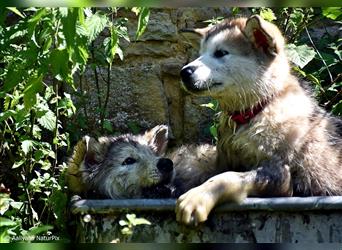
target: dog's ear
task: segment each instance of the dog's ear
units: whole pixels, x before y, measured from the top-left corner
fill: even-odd
[[[167,147],[169,134],[169,130],[168,126],[164,125],[157,125],[152,129],[146,132],[143,136],[144,138],[155,153],[159,155],[163,155],[165,152]]]
[[[207,33],[210,28],[211,27],[206,27],[204,28],[188,28],[180,29],[180,33],[183,34],[194,34],[198,37],[203,38]]]
[[[197,50],[199,49],[200,45],[200,40],[205,37],[209,29],[209,27],[204,27],[206,28],[195,28],[193,29],[189,28],[181,29],[180,28],[179,33],[184,40],[185,41],[187,42],[193,47]]]
[[[82,139],[85,145],[86,149],[84,160],[87,165],[94,165],[100,163],[103,159],[105,154],[104,149],[104,144],[106,143],[102,143],[93,138],[88,136],[84,136],[83,139]]]
[[[278,29],[272,24],[264,20],[258,15],[254,15],[247,19],[246,26],[244,32],[247,37],[257,49],[262,49],[265,53],[269,55],[276,56],[279,52],[281,45],[281,41],[279,41],[274,37],[280,33]]]

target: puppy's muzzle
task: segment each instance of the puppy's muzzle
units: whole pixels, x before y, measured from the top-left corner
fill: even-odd
[[[184,84],[186,88],[186,89],[191,90],[198,90],[194,83],[195,83],[193,76],[194,71],[195,73],[196,68],[192,66],[187,66],[183,67],[180,73],[182,81]]]
[[[173,169],[174,171],[173,164],[172,160],[171,160],[167,158],[160,158],[157,163],[157,167],[162,176],[162,183],[168,183],[172,180],[173,174]]]

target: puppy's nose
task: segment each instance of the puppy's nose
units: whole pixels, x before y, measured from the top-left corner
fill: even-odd
[[[183,83],[187,83],[191,82],[191,78],[193,73],[194,73],[195,69],[196,68],[192,66],[188,66],[188,67],[183,68],[180,73]]]
[[[173,164],[172,160],[171,160],[167,158],[161,158],[158,160],[157,167],[160,172],[164,174],[173,171]]]

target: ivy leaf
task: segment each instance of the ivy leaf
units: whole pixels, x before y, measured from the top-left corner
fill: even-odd
[[[288,44],[286,50],[287,48],[287,55],[290,61],[302,69],[305,66],[315,57],[316,53],[313,49],[308,46],[304,44],[304,45],[297,46],[293,44]]]
[[[43,127],[49,130],[49,131],[53,131],[55,129],[56,123],[56,117],[54,113],[50,110],[48,110],[44,115],[37,119],[39,124]]]

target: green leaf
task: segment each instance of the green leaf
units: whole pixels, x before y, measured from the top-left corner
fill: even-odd
[[[215,107],[214,103],[208,103],[207,104],[203,104],[199,105],[202,107],[206,107],[210,109],[214,110]]]
[[[9,195],[8,194],[4,194],[6,195],[5,198],[2,194],[0,197],[0,215],[2,215],[9,209],[11,201],[13,201],[13,199],[9,198]]]
[[[17,223],[16,222],[4,217],[0,217],[0,227],[12,227],[17,225]]]
[[[141,7],[140,12],[139,10],[138,25],[136,33],[136,38],[134,39],[138,40],[141,36],[145,30],[147,26],[149,19],[150,13],[149,8],[145,7]]]
[[[271,22],[272,22],[272,21],[277,19],[273,11],[269,8],[262,8],[260,12],[260,16],[265,20]]]
[[[26,18],[25,17],[16,7],[7,7],[7,9],[8,9],[22,18]]]
[[[48,231],[53,229],[53,226],[49,225],[40,225],[42,226],[37,226],[30,228],[27,234],[28,236],[32,236],[40,234]]]
[[[124,226],[128,225],[127,221],[123,220],[120,220],[119,223],[119,225]]]
[[[11,90],[17,85],[21,82],[22,76],[22,69],[17,67],[17,65],[13,64],[12,63],[9,67],[7,72],[6,75],[3,87],[3,91],[5,92],[9,92]]]
[[[44,115],[37,119],[39,124],[43,127],[51,131],[54,131],[56,124],[56,117],[54,113],[50,110],[48,110]]]
[[[123,227],[125,228],[121,229],[121,233],[125,235],[130,235],[134,232],[131,231],[133,230],[127,227]]]
[[[2,113],[0,113],[0,122],[9,118],[10,117],[12,117],[16,115],[17,113],[16,111],[12,110],[8,110]]]
[[[330,19],[335,20],[340,16],[341,16],[342,12],[341,7],[323,7],[322,10],[323,17],[324,16]]]
[[[112,125],[110,121],[106,120],[104,120],[103,123],[103,128],[110,133],[112,133],[114,130]]]
[[[18,210],[22,208],[24,203],[25,202],[18,202],[12,201],[10,204],[11,208],[12,206],[13,208]]]
[[[216,139],[218,135],[217,128],[217,126],[213,125],[209,128],[209,129],[212,136]]]
[[[33,106],[36,104],[37,99],[36,94],[43,90],[43,84],[42,80],[43,76],[41,75],[38,77],[34,77],[30,78],[28,82],[24,91],[24,97],[23,97],[25,109],[28,110]]]
[[[26,160],[24,159],[21,160],[17,162],[17,161],[13,164],[12,169],[18,168],[19,167],[23,164],[24,164]]]
[[[135,220],[134,218],[134,222],[133,225],[151,225],[151,222],[143,218],[136,218]]]
[[[335,104],[332,108],[332,113],[338,116],[342,116],[342,100],[339,101],[339,102]]]
[[[29,151],[33,148],[33,141],[31,140],[25,140],[23,141],[22,141],[21,145],[22,151],[23,151],[25,155],[27,155]]]
[[[136,215],[134,214],[126,214],[126,217],[130,223],[134,223],[133,222],[136,217]]]
[[[51,65],[52,72],[55,76],[59,76],[63,78],[64,79],[68,77],[69,71],[68,63],[69,59],[68,53],[66,49],[56,49],[51,52],[49,60]]]
[[[316,53],[312,48],[304,44],[304,45],[297,46],[293,44],[288,44],[286,49],[287,55],[290,61],[299,67],[302,68],[306,65],[315,57]]]
[[[103,14],[95,13],[95,14],[86,19],[85,24],[86,27],[88,32],[88,42],[91,43],[100,33],[106,27],[108,20],[107,16]]]
[[[72,53],[72,49],[74,45],[75,38],[76,32],[76,24],[78,17],[78,8],[68,8],[68,10],[67,15],[62,17],[61,19],[62,25],[63,23],[63,28],[62,30],[65,37],[65,40],[68,48],[68,52],[71,54]]]

